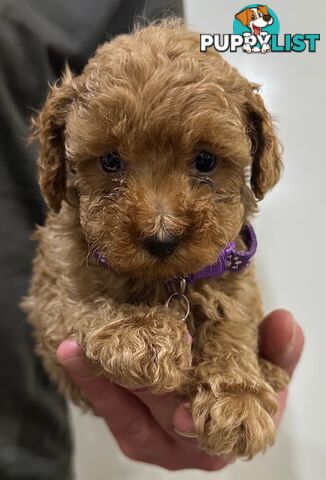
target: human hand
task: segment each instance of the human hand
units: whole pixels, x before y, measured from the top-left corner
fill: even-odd
[[[73,380],[77,383],[92,406],[95,413],[104,419],[124,454],[131,459],[160,466],[170,470],[177,470],[191,468],[213,471],[219,470],[226,466],[227,462],[217,457],[211,456],[200,450],[192,433],[193,424],[190,412],[185,407],[184,399],[174,394],[159,396],[151,394],[148,390],[129,391],[115,384],[104,378],[93,376],[88,370],[79,347],[73,339],[67,339],[59,347],[57,353],[58,360],[70,375]],[[304,341],[303,331],[294,321],[290,313],[284,310],[276,310],[267,316],[260,326],[261,340],[260,350],[262,356],[286,370],[291,376],[298,362],[302,352]],[[274,419],[276,424],[279,424],[285,409],[287,397],[287,389],[279,394],[279,407]]]

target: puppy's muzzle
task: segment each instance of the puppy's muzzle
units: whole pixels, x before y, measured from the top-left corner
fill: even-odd
[[[144,247],[151,255],[162,259],[167,257],[171,255],[174,251],[180,240],[180,237],[176,236],[170,237],[168,239],[164,240],[159,239],[156,235],[149,237],[145,239],[143,243]]]

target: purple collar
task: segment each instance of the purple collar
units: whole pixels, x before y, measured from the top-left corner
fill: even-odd
[[[257,248],[257,239],[253,228],[250,224],[246,224],[241,230],[240,234],[246,245],[246,250],[236,250],[236,245],[234,241],[230,242],[226,247],[219,255],[215,263],[206,267],[198,272],[185,276],[187,283],[191,284],[200,279],[212,277],[219,277],[228,271],[233,272],[237,272],[247,267],[255,253]],[[100,266],[108,266],[106,259],[100,252],[96,251],[93,256]],[[174,286],[175,280],[171,280],[167,282],[168,286],[172,291]]]
[[[230,242],[224,250],[219,255],[215,264],[208,266],[196,273],[188,275],[187,278],[188,283],[193,283],[197,280],[214,276],[217,277],[221,276],[228,271],[237,272],[245,268],[249,264],[257,249],[257,239],[253,228],[250,224],[246,224],[241,230],[240,234],[245,243],[247,249],[242,251],[237,251],[236,248],[235,242]]]

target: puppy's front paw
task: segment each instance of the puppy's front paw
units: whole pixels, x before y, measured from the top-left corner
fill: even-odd
[[[122,318],[116,318],[100,328],[92,330],[84,339],[84,345],[86,357],[97,364],[112,381],[129,388],[141,388],[148,387],[155,393],[162,393],[176,390],[180,390],[186,379],[192,361],[190,344],[187,340],[187,331],[185,323],[181,321],[179,317],[165,307],[157,307],[143,311],[137,311],[125,313]]]
[[[210,390],[198,392],[192,403],[192,413],[196,432],[198,433],[200,446],[209,453],[227,458],[235,458],[240,457],[249,459],[261,452],[274,443],[276,431],[271,415],[275,410],[277,405],[275,395],[268,385],[264,385],[255,392],[245,391],[239,392],[237,387],[215,394]]]

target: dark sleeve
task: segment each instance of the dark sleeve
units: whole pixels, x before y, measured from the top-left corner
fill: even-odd
[[[26,147],[30,118],[35,110],[40,107],[46,96],[49,82],[53,82],[60,74],[67,59],[75,72],[80,71],[87,60],[99,44],[110,36],[129,31],[132,27],[134,16],[154,18],[170,12],[182,14],[182,1],[90,0],[0,0],[0,272],[0,479],[49,480],[64,480],[72,478],[71,469],[71,441],[65,403],[45,374],[38,359],[34,354],[31,330],[18,306],[21,297],[26,290],[31,272],[31,261],[35,248],[29,237],[36,224],[43,222],[44,210],[36,182],[35,165],[36,148]]]

